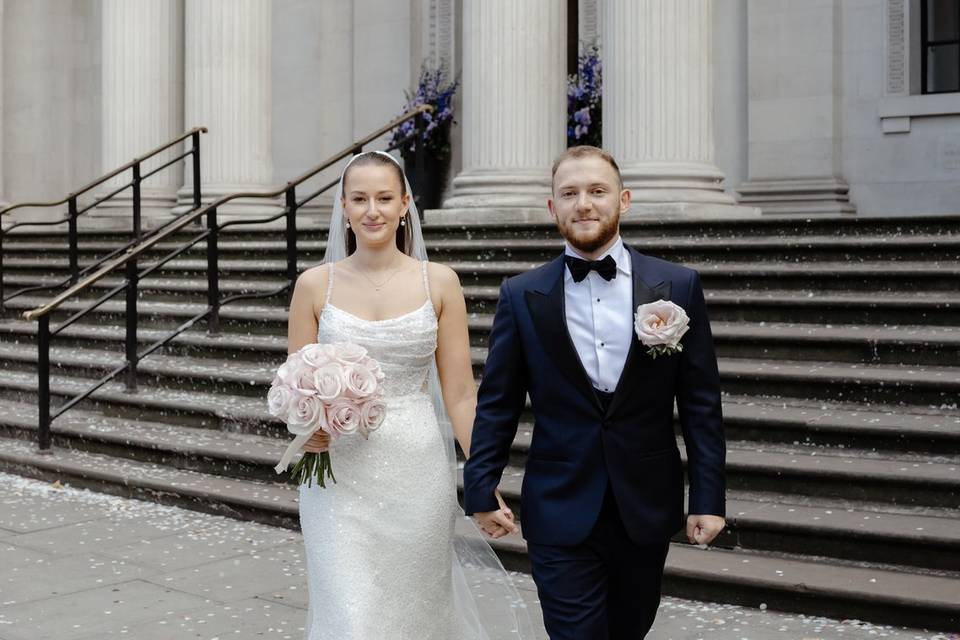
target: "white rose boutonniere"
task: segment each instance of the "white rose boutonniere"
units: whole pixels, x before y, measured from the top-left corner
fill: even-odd
[[[682,351],[681,339],[689,328],[689,319],[683,308],[670,301],[664,300],[659,300],[641,305],[637,309],[635,316],[635,330],[641,343],[649,348],[647,352],[653,359],[660,355],[669,355]]]

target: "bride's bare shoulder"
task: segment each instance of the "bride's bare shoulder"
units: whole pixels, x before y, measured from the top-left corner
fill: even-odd
[[[296,290],[308,296],[315,305],[324,300],[328,283],[330,267],[328,264],[322,264],[307,269],[298,276],[296,284]]]
[[[461,284],[458,274],[453,269],[446,265],[434,262],[428,262],[428,275],[431,287],[435,291],[441,295],[450,294],[462,295]]]

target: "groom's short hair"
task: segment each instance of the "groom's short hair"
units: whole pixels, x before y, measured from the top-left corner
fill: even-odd
[[[577,145],[567,149],[557,157],[552,166],[552,181],[555,180],[556,173],[561,163],[569,159],[578,159],[592,156],[601,158],[609,164],[615,171],[620,189],[624,188],[621,173],[618,164],[610,153],[600,148],[589,145]]]

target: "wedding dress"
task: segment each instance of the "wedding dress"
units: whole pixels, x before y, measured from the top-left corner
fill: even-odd
[[[326,302],[319,318],[318,343],[352,342],[366,348],[383,369],[387,416],[384,424],[368,438],[346,437],[333,441],[330,451],[337,483],[327,483],[327,488],[300,486],[300,517],[306,546],[310,601],[309,640],[381,638],[443,640],[468,637],[456,619],[453,603],[452,543],[456,510],[455,479],[451,474],[426,383],[436,347],[437,317],[427,292],[424,304],[414,311],[381,322],[362,319],[330,304],[336,273],[332,264]],[[424,288],[428,292],[426,265],[423,261]]]
[[[525,603],[487,541],[459,506],[456,493],[457,462],[452,428],[444,408],[435,360],[438,320],[429,292],[426,250],[416,205],[411,201],[407,214],[410,236],[408,254],[422,262],[424,303],[404,315],[378,321],[363,319],[331,303],[337,261],[346,257],[346,222],[342,205],[343,173],[334,200],[324,262],[330,265],[326,300],[318,320],[318,343],[350,342],[362,346],[381,365],[387,410],[385,422],[367,439],[343,437],[331,443],[330,454],[337,483],[300,487],[300,517],[306,551],[309,597],[306,639],[316,640],[531,640],[537,636]],[[405,191],[411,193],[409,182],[404,175]]]

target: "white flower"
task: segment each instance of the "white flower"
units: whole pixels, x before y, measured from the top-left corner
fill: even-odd
[[[350,397],[362,400],[371,396],[378,390],[378,382],[375,373],[369,368],[360,363],[356,365],[348,365],[343,368],[344,374],[344,391]]]
[[[638,306],[635,316],[635,330],[640,342],[649,348],[648,352],[651,356],[664,355],[682,351],[680,341],[689,328],[689,318],[681,307],[670,301],[664,299]]]
[[[343,364],[356,364],[361,362],[367,355],[367,350],[361,346],[351,343],[340,343],[335,345],[332,355],[338,361]]]
[[[387,405],[382,399],[371,399],[361,405],[360,422],[360,432],[363,437],[367,438],[370,432],[374,431],[380,427],[386,417]]]
[[[326,402],[330,402],[341,394],[343,390],[344,378],[344,373],[343,366],[337,362],[329,362],[316,369],[313,373],[313,380],[319,399]]]
[[[297,352],[300,357],[308,366],[315,369],[321,367],[331,361],[332,357],[328,345],[323,345],[314,343],[306,345]]]
[[[286,418],[293,402],[296,396],[296,392],[281,382],[277,379],[271,387],[267,395],[268,411],[274,417]]]
[[[288,431],[296,435],[310,434],[319,429],[327,430],[327,421],[323,403],[314,395],[299,395],[291,405],[287,418]]]
[[[348,398],[341,397],[336,399],[327,406],[327,420],[329,427],[329,433],[333,436],[346,435],[354,433],[359,429],[361,415],[355,400]]]

